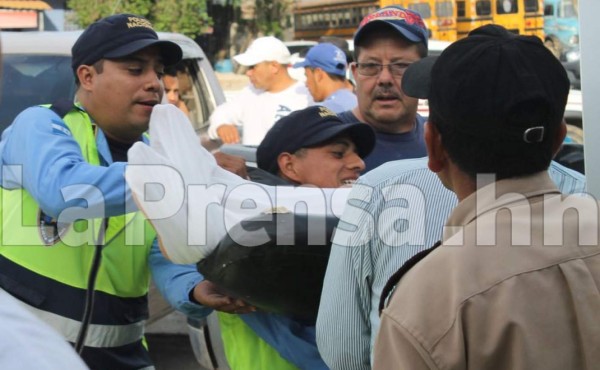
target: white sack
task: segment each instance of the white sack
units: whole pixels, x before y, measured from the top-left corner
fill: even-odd
[[[153,224],[158,234],[163,253],[175,263],[195,263],[210,254],[229,228],[243,220],[274,208],[311,214],[321,214],[328,213],[340,217],[350,188],[328,189],[283,186],[273,187],[248,181],[219,167],[213,156],[200,145],[200,141],[186,115],[172,104],[154,106],[150,122],[150,146],[138,142],[129,150],[126,180],[131,188],[139,208]]]

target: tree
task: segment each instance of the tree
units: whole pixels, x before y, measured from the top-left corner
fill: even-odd
[[[193,38],[205,31],[212,23],[212,19],[208,15],[206,11],[206,0],[180,0],[176,2],[168,0],[98,0],[94,1],[84,0],[68,0],[67,6],[75,12],[75,23],[84,28],[100,18],[119,13],[131,13],[146,17],[153,23],[156,31],[179,32]]]
[[[180,0],[176,2],[169,0],[156,0],[151,13],[151,19],[157,30],[167,30],[173,32],[178,32],[194,38],[205,32],[212,24],[212,20],[207,13],[206,0]]]

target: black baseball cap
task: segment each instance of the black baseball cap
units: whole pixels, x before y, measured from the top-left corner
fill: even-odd
[[[373,129],[366,123],[345,123],[331,110],[322,106],[312,106],[307,108],[293,112],[277,121],[267,133],[257,149],[257,164],[259,168],[274,174],[279,173],[279,167],[277,161],[279,155],[284,152],[293,153],[302,148],[314,147],[327,142],[335,137],[346,134],[350,136],[357,148],[359,156],[363,158],[371,152],[375,145],[375,135]]]
[[[182,50],[176,43],[159,39],[150,22],[143,17],[131,14],[117,14],[98,20],[86,28],[72,47],[72,68],[74,73],[80,65],[91,65],[102,59],[113,59],[125,57],[145,48],[154,45],[159,47],[165,66],[176,65],[182,58]]]
[[[451,126],[459,132],[476,137],[530,143],[544,141],[546,127],[560,123],[563,117],[570,86],[567,74],[561,63],[543,44],[538,37],[516,35],[497,25],[485,25],[470,32],[467,38],[456,41],[446,48],[439,57],[428,57],[410,65],[402,77],[402,90],[409,96],[429,100],[430,116],[437,118],[436,127]],[[534,118],[529,113],[527,122],[514,117],[523,117],[523,110],[531,111],[535,106]]]

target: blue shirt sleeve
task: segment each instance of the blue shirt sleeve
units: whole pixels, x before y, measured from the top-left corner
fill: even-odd
[[[126,163],[109,161],[105,166],[90,165],[85,159],[78,144],[61,118],[50,109],[42,107],[31,107],[19,114],[11,126],[3,133],[0,145],[0,161],[3,169],[0,174],[0,181],[3,188],[12,189],[23,188],[27,190],[46,214],[56,218],[64,209],[75,207],[85,208],[84,218],[99,217],[107,217],[124,214],[126,210],[125,205],[132,205],[130,190],[126,184],[124,174]],[[110,160],[110,153],[105,154]]]
[[[156,240],[151,249],[149,256],[149,265],[155,285],[162,295],[170,305],[187,316],[198,319],[208,316],[212,311],[212,309],[190,301],[189,294],[199,282],[201,282],[204,278],[197,270],[195,265],[189,265],[175,264],[166,259],[161,252],[158,246],[158,242]]]

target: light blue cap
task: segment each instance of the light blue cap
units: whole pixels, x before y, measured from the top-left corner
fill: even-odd
[[[337,75],[346,76],[347,62],[345,53],[341,49],[330,43],[320,43],[310,48],[304,60],[293,65],[294,68],[305,67],[320,68],[326,72]]]

